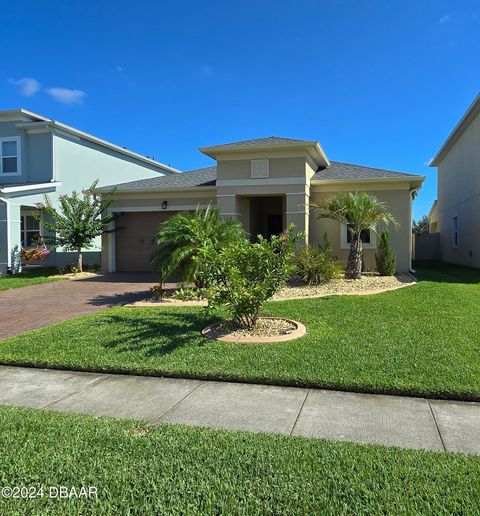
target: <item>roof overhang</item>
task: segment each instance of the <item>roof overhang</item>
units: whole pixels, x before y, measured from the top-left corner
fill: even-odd
[[[199,151],[210,157],[217,160],[223,156],[234,154],[255,154],[259,152],[268,152],[275,153],[276,151],[305,150],[313,161],[319,167],[328,167],[330,163],[323,149],[318,141],[301,141],[294,142],[270,144],[250,146],[251,145],[230,145],[226,148],[219,146],[201,147]]]
[[[411,189],[417,189],[421,187],[427,176],[406,176],[404,177],[378,178],[356,178],[334,179],[312,179],[310,184],[315,185],[345,184],[351,183],[370,184],[399,183],[409,183]]]
[[[48,182],[44,183],[39,183],[20,185],[9,186],[7,185],[0,187],[0,194],[6,194],[29,193],[49,189],[56,188],[62,184],[61,182]]]
[[[430,162],[429,166],[433,167],[437,167],[444,157],[458,140],[476,116],[480,114],[480,93],[472,103],[448,137],[434,158]]]
[[[52,131],[58,130],[82,139],[87,140],[135,159],[167,172],[174,173],[180,173],[180,171],[167,165],[99,138],[62,123],[43,116],[25,109],[16,109],[12,110],[0,110],[0,119],[5,119],[18,122],[16,127],[34,132],[39,130]]]

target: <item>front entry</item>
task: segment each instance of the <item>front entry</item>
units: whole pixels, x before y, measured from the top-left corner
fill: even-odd
[[[285,218],[284,197],[280,196],[264,196],[260,197],[249,197],[249,211],[250,213],[249,228],[252,241],[259,235],[269,238],[274,235],[279,235],[285,228]]]

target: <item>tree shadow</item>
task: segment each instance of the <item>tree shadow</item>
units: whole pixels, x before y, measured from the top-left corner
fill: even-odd
[[[480,283],[480,269],[472,268],[454,264],[450,264],[438,261],[420,261],[418,262],[414,262],[413,267],[416,270],[415,275],[419,281],[426,281],[467,284],[473,284]]]
[[[167,355],[182,347],[189,346],[200,348],[207,344],[207,340],[201,334],[201,330],[208,325],[216,321],[219,317],[213,317],[204,311],[188,312],[175,311],[163,312],[152,311],[152,313],[141,317],[134,317],[118,314],[107,314],[96,324],[111,326],[112,330],[111,338],[106,342],[102,344],[104,348],[123,353],[135,352],[149,358]]]
[[[101,295],[98,295],[88,300],[88,304],[96,306],[101,306],[110,307],[122,305],[144,300],[149,297],[149,290],[139,290],[137,291],[129,291],[117,293]]]

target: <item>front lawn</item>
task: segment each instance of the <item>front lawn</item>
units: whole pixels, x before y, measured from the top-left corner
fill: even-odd
[[[463,284],[461,268],[454,276],[430,269],[418,273],[427,279],[417,285],[378,295],[361,297],[345,296],[306,300],[293,300],[268,303],[265,312],[270,315],[283,316],[301,321],[306,325],[308,333],[301,339],[285,343],[244,345],[204,340],[199,331],[213,320],[200,308],[116,308],[33,331],[0,343],[0,363],[76,369],[235,380],[281,384],[302,385],[359,391],[412,394],[436,397],[480,400],[480,349],[478,337],[478,322],[480,318],[480,284],[474,282],[470,272]]]
[[[57,268],[51,267],[49,268],[43,268],[27,269],[20,273],[13,275],[4,276],[0,277],[0,291],[45,283],[53,282],[66,279],[67,278],[58,277],[59,272]]]
[[[233,432],[168,425],[152,428],[141,422],[54,413],[28,409],[0,407],[0,488],[22,486],[32,488],[37,497],[30,499],[15,499],[0,497],[0,514],[83,514],[87,513],[130,514],[417,514],[474,514],[480,505],[480,457],[334,442],[303,438]],[[97,488],[97,498],[68,499],[48,498],[49,488],[60,486],[79,491],[82,486]]]

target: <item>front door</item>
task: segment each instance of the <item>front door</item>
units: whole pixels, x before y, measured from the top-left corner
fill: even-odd
[[[274,235],[278,235],[282,233],[283,229],[283,214],[269,214],[267,218],[267,237],[269,238]]]

